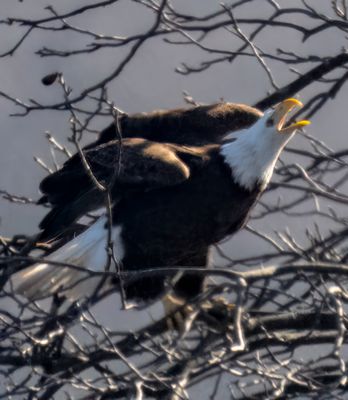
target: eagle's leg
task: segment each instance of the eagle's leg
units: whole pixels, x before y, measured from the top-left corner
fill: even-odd
[[[176,330],[182,333],[188,332],[200,309],[194,305],[194,298],[203,292],[204,288],[204,276],[197,274],[184,274],[180,272],[174,277],[172,285],[172,291],[165,295],[162,300],[166,317],[167,315],[167,325],[169,330]],[[206,267],[208,263],[208,249],[204,249],[199,255],[182,260],[179,265],[182,265],[186,267],[194,266],[195,267]]]
[[[200,311],[203,311],[206,315],[210,315],[208,321],[213,321],[213,325],[216,326],[215,324],[225,320],[228,315],[229,319],[235,311],[235,304],[228,302],[226,298],[222,296],[214,296],[203,301],[197,306],[193,303],[189,303],[188,300],[176,295],[175,293],[168,293],[162,299],[162,301],[167,319],[166,321],[169,331],[175,330],[182,334],[188,332],[191,328],[192,324]]]

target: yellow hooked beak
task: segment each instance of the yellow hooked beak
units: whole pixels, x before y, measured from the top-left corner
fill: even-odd
[[[294,98],[289,98],[278,104],[275,109],[272,117],[273,123],[276,127],[278,132],[282,134],[289,134],[293,132],[297,129],[310,124],[311,122],[307,120],[302,120],[294,123],[284,128],[283,127],[286,122],[287,117],[292,110],[296,107],[303,107],[303,104],[298,100]]]

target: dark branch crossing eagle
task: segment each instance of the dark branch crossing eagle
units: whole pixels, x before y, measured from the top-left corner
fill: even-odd
[[[120,121],[122,141],[116,139],[115,124],[111,125],[102,132],[98,140],[84,150],[85,159],[97,180],[107,186],[111,179],[112,217],[111,236],[115,258],[122,264],[123,271],[134,271],[159,267],[207,267],[210,247],[243,227],[247,222],[250,212],[269,183],[276,162],[282,150],[298,129],[308,124],[308,120],[288,124],[287,117],[292,108],[302,106],[297,99],[288,99],[264,113],[248,106],[225,103],[191,108],[123,116]],[[80,157],[77,153],[64,164],[62,168],[44,179],[39,187],[44,194],[40,202],[52,204],[52,208],[40,224],[42,238],[51,239],[61,235],[81,217],[105,204],[105,197],[97,188]],[[85,274],[77,269],[40,262],[15,274],[16,291],[34,300],[59,292],[74,300],[92,293],[101,278],[83,281]],[[103,216],[81,233],[50,254],[48,260],[75,265],[95,271],[104,271],[108,260],[107,249],[109,228],[107,216]],[[126,299],[147,302],[164,294],[168,278],[160,275],[145,277],[125,285]],[[205,280],[201,275],[184,274],[175,281],[174,294],[180,298],[191,299],[203,290]]]

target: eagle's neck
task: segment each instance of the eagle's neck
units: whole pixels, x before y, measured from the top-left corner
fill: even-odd
[[[292,135],[283,135],[271,130],[262,129],[257,122],[252,128],[239,132],[234,141],[222,145],[220,152],[226,162],[231,169],[234,181],[247,190],[252,191],[257,186],[263,191],[271,179],[276,162],[283,148],[290,139]]]

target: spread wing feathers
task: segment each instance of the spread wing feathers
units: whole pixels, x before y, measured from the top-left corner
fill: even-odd
[[[130,191],[150,190],[155,188],[178,184],[189,178],[190,174],[189,160],[196,158],[194,165],[199,164],[203,158],[201,154],[189,149],[180,149],[178,146],[151,142],[144,139],[134,138],[122,140],[121,149],[119,141],[113,141],[85,151],[85,158],[95,178],[104,186],[112,184],[111,191],[113,201],[115,202]],[[41,239],[46,239],[54,236],[84,214],[105,204],[105,198],[95,184],[86,170],[78,153],[65,163],[62,169],[49,176],[42,181],[40,188],[44,195],[43,200],[52,204],[53,208],[41,222],[40,228],[44,230]]]

